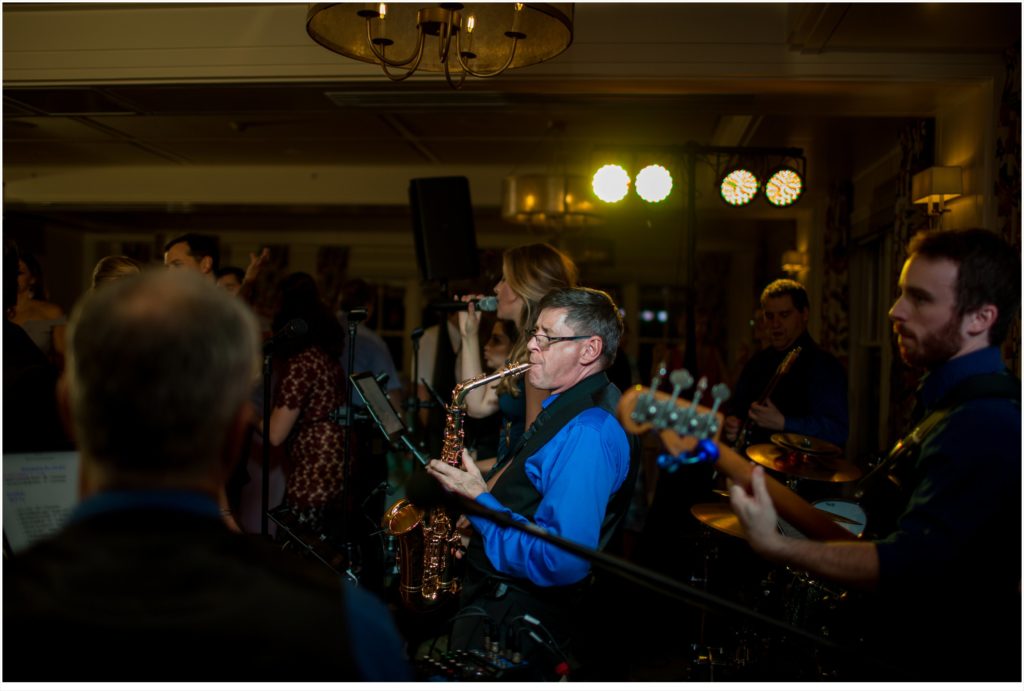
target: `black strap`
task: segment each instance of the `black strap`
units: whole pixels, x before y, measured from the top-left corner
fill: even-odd
[[[514,448],[495,464],[485,479],[489,479],[516,458],[527,458],[538,450],[551,439],[570,421],[583,411],[597,405],[601,401],[603,391],[610,383],[606,373],[602,371],[588,377],[560,396],[540,413],[531,426],[524,433]]]
[[[960,382],[931,408],[925,411],[921,420],[911,431],[896,443],[884,461],[877,466],[858,483],[854,496],[859,500],[878,487],[881,481],[886,479],[896,484],[901,491],[906,491],[910,488],[902,487],[895,466],[914,456],[921,443],[941,421],[956,409],[970,401],[984,399],[1010,399],[1021,405],[1021,382],[1008,372],[999,373],[977,375]]]
[[[947,393],[932,409],[951,409],[969,401],[986,398],[1008,398],[1020,403],[1021,399],[1021,382],[1011,375],[1007,370],[1002,373],[996,373],[973,376],[962,382]]]

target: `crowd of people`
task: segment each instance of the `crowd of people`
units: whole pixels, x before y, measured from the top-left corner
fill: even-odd
[[[644,459],[662,452],[625,431],[617,408],[624,385],[611,374],[622,360],[623,315],[611,294],[585,286],[570,255],[542,242],[504,250],[493,315],[480,309],[491,285],[465,285],[434,326],[417,334],[411,372],[399,372],[384,340],[364,323],[376,306],[371,285],[353,278],[330,305],[313,275],[294,271],[275,284],[273,314],[257,313],[257,296],[270,253],[251,254],[247,268],[221,266],[217,239],[195,233],[175,238],[164,245],[163,270],[120,255],[101,258],[70,316],[49,300],[40,264],[4,240],[4,453],[76,449],[81,460],[80,501],[61,530],[4,561],[4,678],[17,681],[411,680],[428,631],[433,648],[499,655],[526,680],[585,679],[605,669],[594,635],[625,637],[643,621],[625,605],[594,602],[614,589],[584,555],[610,552],[658,578],[681,579],[710,543],[687,535],[706,528],[686,513],[693,502],[712,499],[749,545],[743,558],[833,584],[858,602],[857,634],[833,672],[841,680],[1019,680],[1021,671],[1020,384],[1003,363],[1000,348],[1019,309],[1020,257],[1002,238],[983,230],[923,232],[911,241],[890,317],[902,361],[924,372],[913,423],[886,459],[849,486],[869,520],[861,538],[820,542],[778,528],[787,509],[772,489],[785,475],[755,462],[748,481],[724,481],[711,465],[658,475]],[[720,448],[776,445],[781,435],[841,449],[850,435],[847,388],[853,375],[809,335],[811,300],[801,283],[782,278],[762,289],[763,347],[744,364],[721,416]],[[347,374],[369,370],[430,461],[422,469],[409,457],[410,474],[433,484],[435,504],[422,506],[425,533],[436,510],[453,514],[454,532],[442,542],[462,591],[432,615],[434,626],[409,626],[384,562],[408,568],[379,527],[388,485],[388,451]],[[281,449],[286,484],[274,514],[324,545],[342,550],[340,570],[242,526],[237,497],[254,443]],[[442,457],[447,399],[456,383],[525,363],[525,375],[500,377],[466,395],[466,414],[477,422],[456,461]],[[620,549],[628,514],[650,510],[636,554]],[[653,496],[635,490],[644,471],[658,484]],[[545,539],[544,532],[576,544],[571,552]]]

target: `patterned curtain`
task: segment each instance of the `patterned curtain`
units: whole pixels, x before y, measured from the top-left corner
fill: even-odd
[[[1020,42],[1006,54],[1006,78],[1001,97],[998,126],[996,132],[996,178],[993,192],[997,203],[997,230],[1019,254],[1021,250],[1021,95],[1021,65]],[[1004,359],[1018,378],[1021,374],[1021,323],[1019,314],[1011,326],[1003,348]]]
[[[901,156],[896,182],[897,187],[892,238],[893,273],[890,283],[890,305],[895,300],[898,290],[898,277],[907,256],[906,247],[911,237],[920,230],[928,228],[928,217],[922,206],[912,204],[912,175],[932,163],[934,139],[934,122],[930,120],[919,120],[902,129],[899,136]],[[906,366],[900,358],[895,339],[890,339],[893,363],[890,372],[889,443],[894,443],[900,432],[907,427],[914,404],[914,395],[921,373]]]
[[[849,180],[832,184],[830,191],[824,237],[824,256],[821,346],[836,357],[848,368],[849,348],[849,256],[851,225],[852,184]]]

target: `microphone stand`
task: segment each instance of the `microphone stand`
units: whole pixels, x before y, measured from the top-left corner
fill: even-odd
[[[412,384],[410,395],[406,402],[406,411],[410,418],[408,427],[414,430],[418,428],[417,412],[420,408],[420,404],[418,396],[419,370],[419,366],[420,340],[424,334],[424,327],[418,327],[412,331],[410,336],[413,347],[413,362],[412,367],[413,371]]]
[[[519,530],[583,559],[608,572],[635,583],[660,594],[706,611],[742,617],[773,628],[799,638],[812,645],[848,656],[857,655],[862,662],[869,664],[880,670],[893,670],[893,666],[877,659],[783,621],[778,620],[735,603],[729,600],[682,583],[657,572],[636,565],[621,558],[598,551],[549,532],[534,523],[517,521],[505,513],[488,508],[474,500],[446,492],[446,500],[455,506],[455,510],[470,515],[475,515],[495,523],[499,526]],[[435,479],[434,484],[440,491],[445,491]],[[438,502],[425,501],[421,506]],[[415,496],[409,500],[416,504]]]
[[[270,349],[266,349],[263,358],[263,419],[261,459],[261,536],[266,538],[269,534],[269,525],[268,521],[269,503],[270,446],[269,435],[269,428],[271,413],[271,393],[272,355]]]
[[[343,448],[343,480],[341,501],[342,505],[342,517],[345,553],[349,572],[353,573],[357,570],[353,566],[355,552],[352,533],[354,525],[353,514],[352,489],[351,485],[353,474],[351,465],[353,461],[353,397],[352,387],[349,383],[346,394],[345,429],[345,442]],[[366,308],[355,308],[347,311],[348,346],[346,375],[351,375],[354,369],[357,327],[359,323],[367,318]]]

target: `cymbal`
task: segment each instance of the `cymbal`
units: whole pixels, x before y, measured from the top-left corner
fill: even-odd
[[[840,455],[842,452],[841,448],[829,442],[804,435],[791,433],[777,433],[771,435],[770,439],[772,443],[792,451],[797,451],[804,454],[815,455]]]
[[[746,454],[751,460],[769,469],[804,479],[827,482],[849,482],[861,477],[862,471],[840,455],[822,455],[802,453],[772,444],[758,444],[747,447]]]
[[[693,516],[706,525],[727,534],[746,540],[747,536],[736,515],[727,503],[712,503],[694,504],[690,510]]]

